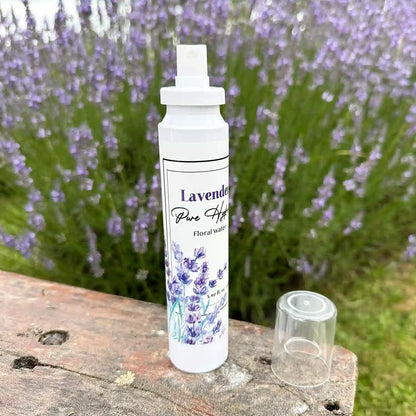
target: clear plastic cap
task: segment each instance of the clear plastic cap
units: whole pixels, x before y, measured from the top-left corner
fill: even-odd
[[[295,291],[284,294],[277,302],[276,324],[272,358],[272,370],[279,379],[288,384],[299,387],[314,387],[325,383],[329,378],[331,368],[337,311],[333,302],[324,296],[310,291]]]

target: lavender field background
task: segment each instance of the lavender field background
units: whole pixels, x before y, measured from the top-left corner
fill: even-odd
[[[292,288],[307,288],[328,294],[336,300],[339,310],[338,341],[359,355],[361,373],[357,396],[357,415],[413,415],[416,401],[415,309],[405,300],[414,298],[416,282],[412,261],[416,255],[416,70],[416,3],[407,1],[356,0],[304,1],[188,1],[114,0],[66,2],[0,0],[0,268],[155,302],[165,302],[164,263],[157,139],[157,124],[165,113],[159,102],[159,88],[174,83],[176,43],[207,43],[212,84],[226,87],[227,103],[222,112],[230,127],[231,140],[230,309],[232,317],[263,323],[272,323],[275,302],[281,293]],[[16,14],[10,14],[10,6],[15,5]]]

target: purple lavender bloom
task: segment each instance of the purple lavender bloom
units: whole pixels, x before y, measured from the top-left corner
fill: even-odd
[[[16,246],[16,238],[10,234],[5,231],[0,224],[0,242],[2,242],[6,247],[11,248],[15,248]]]
[[[21,153],[20,149],[20,145],[16,142],[12,140],[8,140],[4,139],[0,135],[0,158],[10,165],[13,171],[17,177],[16,183],[24,187],[29,187],[32,185],[33,181],[30,175],[31,173],[31,168],[26,165],[26,160],[25,156]]]
[[[255,131],[249,136],[249,140],[251,148],[254,150],[258,148],[260,143],[260,133],[259,135],[258,131]]]
[[[197,249],[195,247],[194,252],[195,260],[200,259],[202,259],[206,257],[206,255],[204,247],[199,247],[201,248]]]
[[[91,179],[87,178],[88,172],[97,168],[98,162],[97,155],[98,157],[98,143],[93,139],[92,132],[85,123],[78,128],[73,128],[68,132],[69,150],[70,154],[73,156],[76,164],[75,175],[81,177],[82,180],[80,189],[91,190],[90,183],[92,183]]]
[[[33,213],[29,216],[28,223],[31,227],[33,227],[36,231],[40,231],[44,229],[45,227],[45,220],[43,215],[38,213]]]
[[[334,130],[332,134],[332,138],[331,147],[334,148],[338,148],[343,141],[346,133],[344,128],[342,124],[339,124]]]
[[[362,211],[360,211],[350,222],[346,228],[344,230],[344,235],[348,235],[355,231],[359,230],[362,226],[363,216],[364,218],[364,212]]]
[[[206,286],[195,286],[193,289],[193,291],[196,295],[203,296],[207,294],[208,294],[208,290]]]
[[[99,278],[103,276],[105,270],[101,266],[101,255],[97,248],[97,239],[96,235],[89,226],[86,231],[88,246],[89,244],[89,252],[87,256],[87,260],[90,266],[92,273],[95,278]]]
[[[194,281],[195,286],[199,286],[199,287],[203,286],[207,283],[208,279],[208,277],[204,274],[201,273],[198,278]]]
[[[249,218],[251,221],[255,229],[259,231],[263,230],[266,221],[262,212],[260,208],[254,205],[250,210],[248,214]]]
[[[261,61],[255,56],[251,56],[247,59],[246,64],[249,69],[253,69],[257,67],[261,64]]]
[[[62,190],[59,183],[54,187],[56,188],[52,189],[50,193],[51,199],[54,203],[58,203],[65,202],[65,195]]]
[[[179,272],[178,270],[177,276],[179,280],[180,281],[184,284],[187,285],[192,282],[192,280],[190,276],[186,271],[182,270],[180,270]]]
[[[224,275],[224,273],[227,268],[227,263],[226,265],[225,263],[223,268],[218,270],[217,274],[217,278],[220,279],[222,279]]]
[[[183,253],[180,249],[180,247],[178,243],[174,242],[172,242],[172,248],[174,255],[175,259],[179,262],[182,262],[183,258]]]
[[[197,323],[201,321],[201,314],[197,312],[198,313],[188,313],[187,312],[185,321],[189,324],[193,324]]]
[[[126,207],[126,214],[129,216],[133,216],[137,210],[137,209],[139,205],[139,198],[136,196],[131,196],[127,198],[125,203]]]
[[[278,156],[276,160],[275,167],[274,175],[269,179],[268,184],[272,186],[274,194],[278,195],[282,194],[285,190],[284,176],[286,171],[287,165],[288,163],[286,155],[286,149],[284,149],[281,155]]]
[[[356,195],[362,198],[365,194],[366,184],[368,178],[373,168],[381,157],[381,152],[379,143],[371,151],[368,159],[359,165],[355,167],[354,172],[352,178],[348,179],[343,182],[344,186],[347,191],[354,191]]]
[[[213,334],[215,334],[219,332],[221,328],[222,322],[221,318],[216,324],[212,330]]]
[[[403,255],[404,259],[408,261],[412,259],[416,256],[416,237],[414,234],[410,234],[408,237],[408,245]]]
[[[37,136],[39,139],[43,139],[49,137],[51,134],[52,133],[48,130],[43,129],[45,128],[39,128],[37,132]]]
[[[188,310],[193,312],[198,311],[202,308],[201,307],[198,303],[189,303],[187,306],[187,308]]]
[[[147,190],[147,182],[144,173],[141,173],[139,178],[135,186],[135,190],[137,191],[138,195],[145,195]],[[152,186],[153,184],[153,177],[152,179]]]
[[[242,209],[242,205],[240,201],[237,204],[236,208],[231,220],[231,225],[230,230],[231,234],[237,234],[237,233],[241,227],[245,220],[244,219]]]
[[[354,136],[354,140],[350,151],[351,157],[351,161],[354,165],[361,153],[362,149],[361,145],[358,138]]]
[[[143,253],[146,251],[149,240],[148,233],[147,228],[148,230],[148,214],[141,208],[135,221],[133,227],[131,238],[133,246],[135,252],[139,253]]]
[[[109,219],[107,223],[107,233],[111,236],[116,237],[120,237],[124,235],[124,231],[122,218],[116,213],[114,212],[112,216]]]
[[[313,272],[313,267],[307,259],[306,256],[302,255],[301,258],[295,260],[295,267],[297,272],[307,275],[311,275]]]
[[[327,227],[334,217],[334,206],[332,205],[325,210],[324,211],[321,218],[318,223],[319,226],[322,227]]]
[[[199,270],[199,266],[196,262],[196,259],[193,259],[185,258],[183,262],[184,266],[192,272],[196,272]]]
[[[178,283],[180,282],[175,281],[168,283],[168,288],[170,293],[172,294],[175,299],[175,301],[177,297],[182,296],[183,292],[183,288],[181,284]]]
[[[295,171],[300,164],[307,164],[309,161],[309,157],[306,152],[302,145],[300,139],[296,142],[296,146],[294,150],[293,151],[292,156],[293,164],[291,168],[292,171]]]
[[[318,189],[318,193],[317,197],[312,200],[312,207],[304,210],[304,215],[307,216],[311,215],[312,213],[321,209],[325,206],[328,200],[332,196],[334,187],[336,183],[334,176],[332,168],[329,173],[324,177],[323,183]]]
[[[232,98],[233,98],[237,97],[240,93],[240,89],[236,83],[234,83],[230,85],[227,91],[228,96]]]
[[[216,286],[217,282],[217,280],[210,280],[209,283],[210,288],[214,288]]]
[[[189,337],[194,339],[199,337],[201,333],[201,331],[197,326],[193,325],[191,326],[187,326],[187,332],[189,336]]]

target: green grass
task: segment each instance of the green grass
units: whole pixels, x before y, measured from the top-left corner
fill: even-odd
[[[357,277],[353,283],[336,285],[325,289],[325,293],[333,299],[338,309],[338,317],[336,343],[353,351],[358,357],[359,376],[355,404],[355,415],[376,416],[407,416],[416,415],[416,266],[393,266],[376,269],[365,276]]]

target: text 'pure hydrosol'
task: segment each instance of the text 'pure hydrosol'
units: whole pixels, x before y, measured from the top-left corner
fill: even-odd
[[[210,371],[220,366],[226,360],[228,353],[228,203],[229,187],[228,183],[229,156],[228,127],[221,115],[219,106],[226,101],[223,88],[210,87],[207,71],[207,54],[205,45],[177,45],[177,74],[174,87],[161,88],[161,103],[167,106],[166,114],[159,126],[159,141],[166,265],[166,280],[169,347],[169,356],[173,364],[183,371],[196,373]]]

